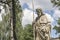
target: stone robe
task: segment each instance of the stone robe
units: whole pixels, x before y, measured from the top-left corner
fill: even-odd
[[[33,27],[34,25],[34,31],[35,29],[34,33],[35,31],[35,40],[50,40],[50,31],[51,27],[50,22],[47,18],[46,15],[42,15],[41,17],[37,17],[35,21]]]

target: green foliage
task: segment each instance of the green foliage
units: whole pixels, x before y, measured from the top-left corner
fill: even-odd
[[[7,13],[4,15],[3,13],[2,17],[2,21],[0,23],[0,31],[3,31],[1,32],[0,33],[0,38],[3,40],[11,40],[11,36],[10,38],[11,34],[10,33],[11,29],[10,26],[11,28],[10,23],[11,19],[10,21],[11,15],[11,13]],[[15,7],[16,19],[16,29],[15,29],[17,37],[17,40],[22,40],[24,38],[20,37],[24,34],[22,34],[23,32],[23,28],[21,22],[22,24],[22,15],[23,17],[22,11],[21,4],[20,6],[19,0],[15,0]],[[3,6],[5,10],[6,12],[6,5]],[[7,0],[7,2],[11,1],[12,0]],[[6,35],[7,33],[7,37]],[[8,5],[9,5],[9,4],[8,3]]]
[[[27,27],[24,28],[24,40],[33,40],[33,30],[32,25],[29,24],[25,26]]]
[[[58,24],[59,26],[60,24],[60,19],[59,17]]]
[[[56,27],[52,28],[56,30],[56,34],[59,33],[60,33],[60,27],[54,26]]]
[[[24,28],[23,30],[22,23],[22,17],[23,17],[21,5],[20,6],[19,0],[15,0],[15,7],[16,19],[16,29],[15,29],[17,40],[33,40],[33,30],[32,25],[29,24],[24,27]],[[0,23],[0,39],[5,40],[11,40],[11,33],[10,35],[11,29],[11,24],[10,23],[11,19],[10,21],[11,17],[11,13],[6,13],[6,15],[3,14],[2,17],[2,21]],[[6,11],[6,4],[4,7]],[[7,0],[7,2],[11,1],[12,0]]]
[[[5,15],[3,13],[2,17],[2,21],[0,23],[0,29],[1,27],[0,32],[1,36],[0,34],[1,37],[0,38],[3,40],[7,40],[8,39],[9,40],[10,34],[9,35],[10,31],[10,19],[9,21],[10,17],[9,18],[10,14],[9,13]],[[7,33],[8,33],[8,34],[7,35]]]
[[[57,22],[59,26],[54,26],[56,27],[52,28],[56,30],[56,33],[60,33],[60,17],[57,21]]]
[[[16,4],[15,2],[15,7],[16,19],[16,27],[15,31],[16,31],[17,40],[23,40],[23,36],[22,38],[23,32],[22,21],[22,16],[23,16],[22,12],[22,8],[19,2],[19,1],[20,0],[16,1],[18,0],[15,0]]]
[[[55,6],[60,6],[60,0],[51,0],[51,1],[54,5]]]

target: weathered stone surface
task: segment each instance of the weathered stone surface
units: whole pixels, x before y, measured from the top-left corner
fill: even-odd
[[[35,32],[35,40],[50,40],[50,31],[51,27],[50,23],[47,18],[45,14],[43,14],[41,9],[36,9],[38,17],[36,19],[33,23],[33,25]]]

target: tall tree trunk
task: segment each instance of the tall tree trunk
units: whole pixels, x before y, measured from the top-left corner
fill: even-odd
[[[11,10],[11,40],[14,40],[13,33],[13,17],[12,13],[13,15],[12,8],[12,2],[10,6],[11,6],[10,12]]]
[[[12,5],[13,17],[13,34],[14,40],[17,40],[15,31],[16,25],[16,18],[15,7],[15,2],[16,4],[15,0],[12,0]]]
[[[16,23],[16,19],[15,8],[15,2],[16,1],[12,0],[11,7],[11,40],[17,40],[15,31]]]

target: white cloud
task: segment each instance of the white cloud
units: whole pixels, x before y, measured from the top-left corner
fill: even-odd
[[[45,14],[47,17],[48,21],[53,22],[54,20],[52,16],[46,13]]]
[[[42,8],[44,11],[45,9],[49,9],[49,10],[52,9],[52,4],[51,3],[50,0],[34,0],[34,9],[36,9],[36,8]],[[24,3],[27,3],[30,9],[32,9],[32,0],[20,0],[21,5],[23,5]],[[32,15],[32,11],[29,10],[27,9],[24,10],[26,14],[23,14],[26,15],[27,14],[27,15]],[[48,17],[49,21],[53,22],[54,20],[49,14],[46,14],[47,17]],[[27,13],[29,13],[29,12],[26,13],[26,10],[28,11],[30,11],[30,14],[27,14]],[[22,17],[27,20],[26,16],[25,17]],[[27,24],[27,22],[24,21],[25,24]],[[32,18],[31,19],[34,18],[31,16]],[[30,20],[30,19],[27,19]],[[30,21],[30,22],[32,22]],[[28,21],[29,22],[29,21]]]
[[[60,10],[56,9],[54,11],[53,17],[54,21],[52,23],[53,28],[55,25],[59,25],[57,23],[57,21],[60,16]]]
[[[1,5],[0,7],[1,11],[0,16],[0,21],[2,21],[2,16],[1,18],[2,14],[3,13],[4,13],[3,7]]]
[[[34,9],[38,8],[42,8],[43,10],[48,9],[52,9],[52,5],[50,1],[51,0],[34,0]],[[22,4],[27,3],[30,9],[31,8],[32,10],[32,0],[20,0],[21,5],[24,5]],[[53,19],[49,14],[48,14],[46,14],[50,22],[51,21],[52,23]]]
[[[57,20],[60,16],[60,10],[57,10],[57,8],[54,12],[54,13],[53,17]]]
[[[1,11],[0,16],[0,21],[2,21],[2,15],[5,14],[5,9],[4,11],[3,6],[0,6]]]
[[[24,9],[23,12],[24,15],[22,19],[22,25],[25,26],[27,24],[31,24],[33,20],[33,11],[26,9]],[[35,19],[37,15],[35,13],[34,15],[34,19]]]
[[[53,16],[54,20],[57,20],[60,16],[60,12],[57,8],[56,10],[55,8]],[[59,36],[59,34],[56,35],[55,33],[57,32],[55,30],[51,30],[51,37],[54,37],[55,38]],[[52,29],[56,24],[58,27],[58,23],[57,25],[56,21],[51,22],[53,23],[52,25]]]
[[[31,24],[33,20],[33,11],[26,9],[24,9],[23,12],[24,15],[22,19],[24,19],[22,21],[22,25],[25,26],[27,24]],[[52,16],[46,13],[45,14],[46,16],[51,23],[55,20],[51,17]],[[37,16],[36,13],[35,15],[34,13],[34,20]]]
[[[39,7],[41,7],[43,9],[51,9],[52,8],[52,4],[51,4],[50,0],[34,0],[34,7],[35,9]],[[32,7],[32,0],[20,0],[21,5],[24,5],[22,4],[27,3],[31,9]]]

